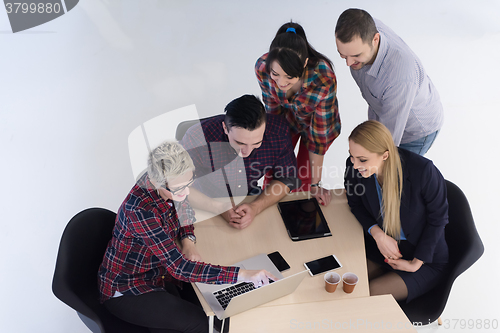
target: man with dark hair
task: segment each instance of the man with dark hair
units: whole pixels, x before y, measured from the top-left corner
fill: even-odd
[[[259,127],[266,122],[266,112],[262,103],[254,95],[244,95],[227,104],[225,111],[226,114],[224,120],[226,127],[238,127],[252,131]]]
[[[260,212],[278,201],[292,190],[298,187],[297,166],[288,125],[281,116],[266,114],[264,106],[256,96],[245,95],[230,102],[225,109],[226,114],[203,119],[200,124],[190,127],[180,142],[189,153],[196,167],[196,181],[188,199],[193,206],[211,212],[222,215],[231,226],[241,229],[247,227]],[[235,205],[232,198],[233,207],[229,209],[221,207],[220,201],[212,201],[212,197],[243,196],[257,194],[258,196],[253,202]],[[270,171],[274,178],[262,192],[256,182]]]
[[[368,119],[380,121],[390,130],[396,145],[421,155],[425,154],[431,146],[443,124],[444,119],[443,110],[439,95],[431,80],[427,75],[420,61],[404,41],[389,28],[378,20],[374,20],[369,13],[360,9],[348,9],[341,14],[337,22],[335,31],[337,48],[341,58],[345,59],[353,77],[360,89],[363,97],[369,105],[368,114]]]

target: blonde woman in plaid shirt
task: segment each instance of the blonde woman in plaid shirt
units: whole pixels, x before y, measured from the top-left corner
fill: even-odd
[[[109,243],[98,273],[100,300],[110,312],[121,319],[139,326],[147,327],[154,333],[180,332],[203,333],[208,332],[208,320],[191,286],[190,282],[216,283],[235,283],[239,281],[251,282],[257,285],[268,284],[269,278],[276,280],[271,273],[264,270],[247,270],[236,267],[214,265],[202,262],[195,245],[196,240],[194,230],[195,215],[186,198],[190,193],[189,187],[194,181],[194,165],[189,155],[178,142],[165,142],[150,153],[147,172],[138,180],[125,199],[118,211],[112,238]]]

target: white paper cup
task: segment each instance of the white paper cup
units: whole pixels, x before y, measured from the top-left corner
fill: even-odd
[[[343,289],[345,293],[352,293],[354,289],[354,288],[358,282],[358,277],[356,274],[348,272],[348,273],[343,274],[342,278],[343,282]]]
[[[325,284],[325,288],[327,292],[332,293],[336,290],[337,286],[341,280],[341,278],[339,274],[334,272],[329,272],[324,275]]]

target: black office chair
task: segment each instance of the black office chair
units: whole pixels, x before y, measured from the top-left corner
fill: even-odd
[[[411,322],[419,322],[423,325],[429,324],[440,318],[444,309],[454,281],[462,273],[477,261],[482,255],[484,251],[484,247],[476,229],[468,201],[463,192],[456,185],[449,181],[446,181],[447,189],[447,195],[449,207],[449,223],[445,228],[445,236],[449,249],[449,261],[450,267],[446,278],[437,286],[427,293],[415,299],[408,303],[400,302],[401,307]]]
[[[75,310],[86,326],[94,333],[146,333],[150,331],[146,328],[134,325],[121,320],[108,312],[106,308],[99,303],[99,294],[97,282],[97,273],[108,243],[112,236],[112,230],[114,226],[116,214],[103,208],[90,208],[79,213],[70,220],[63,233],[59,248],[52,286],[55,296]]]
[[[176,140],[180,141],[183,137],[187,130],[194,125],[199,124],[199,123],[208,118],[200,118],[202,119],[197,119],[184,121],[178,124],[175,136]]]

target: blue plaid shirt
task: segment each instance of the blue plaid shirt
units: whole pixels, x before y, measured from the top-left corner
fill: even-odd
[[[275,179],[283,182],[291,189],[296,188],[297,176],[297,163],[292,144],[288,125],[280,116],[267,114],[266,126],[262,144],[247,157],[241,158],[229,144],[229,140],[223,129],[222,125],[225,115],[219,115],[201,121],[201,123],[193,126],[188,130],[180,142],[189,153],[195,165],[197,181],[195,185],[200,191],[209,196],[216,197],[228,197],[227,184],[229,184],[232,196],[244,196],[257,187],[258,180],[270,171]],[[225,178],[221,171],[222,167],[226,173]]]

